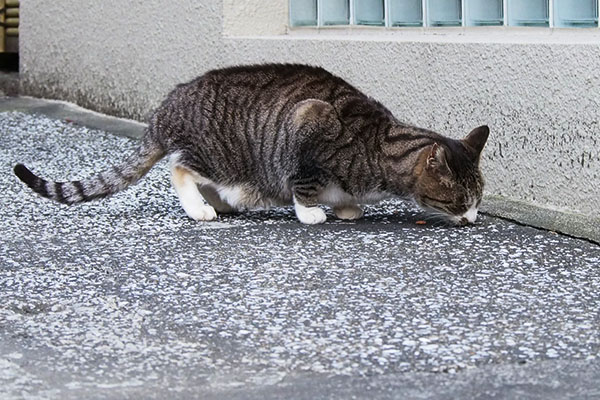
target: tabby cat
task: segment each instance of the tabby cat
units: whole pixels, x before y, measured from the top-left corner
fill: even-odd
[[[364,214],[360,204],[376,202],[389,197],[411,198],[424,208],[446,216],[452,223],[463,225],[475,221],[482,196],[483,180],[479,167],[480,155],[490,133],[487,126],[478,127],[459,141],[399,121],[383,105],[364,94],[342,79],[320,68],[302,65],[271,64],[234,67],[210,71],[188,83],[177,86],[153,114],[139,148],[124,163],[80,181],[64,182],[48,182],[36,176],[21,163],[14,167],[15,174],[33,190],[44,197],[68,204],[79,203],[111,195],[135,183],[162,157],[169,155],[172,183],[183,208],[189,217],[201,221],[214,220],[219,213],[293,203],[298,220],[306,224],[316,224],[326,221],[326,213],[317,205],[328,204],[339,219],[358,219]]]

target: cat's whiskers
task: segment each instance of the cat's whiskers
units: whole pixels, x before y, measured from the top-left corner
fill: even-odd
[[[457,218],[442,211],[433,208],[428,206],[422,206],[428,214],[423,218],[427,221],[433,221],[435,227],[442,226],[455,226],[460,225],[459,221],[454,218]]]

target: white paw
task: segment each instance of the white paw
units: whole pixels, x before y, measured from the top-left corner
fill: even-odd
[[[338,218],[344,220],[353,220],[361,218],[364,214],[364,211],[359,206],[355,205],[345,205],[347,206],[334,207],[333,211]]]
[[[302,223],[307,224],[318,224],[322,223],[326,221],[326,216],[325,212],[318,207],[305,207],[297,203],[295,205],[295,209],[297,217]]]
[[[185,209],[187,215],[191,218],[197,221],[211,221],[217,218],[217,213],[213,207],[206,205],[200,205],[202,206],[197,206],[192,209]]]

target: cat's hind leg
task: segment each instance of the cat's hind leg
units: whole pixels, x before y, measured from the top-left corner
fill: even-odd
[[[193,219],[199,221],[210,221],[216,219],[217,215],[215,209],[211,206],[206,204],[198,188],[199,184],[203,184],[203,178],[196,173],[185,167],[174,163],[171,163],[171,173],[172,183],[182,206],[188,216]]]
[[[218,213],[234,213],[238,211],[237,209],[233,207],[222,199],[218,191],[211,185],[198,185],[198,189],[201,194],[207,203],[213,207]]]

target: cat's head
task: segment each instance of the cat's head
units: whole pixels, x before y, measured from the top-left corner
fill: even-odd
[[[451,140],[433,144],[425,148],[420,158],[419,169],[414,189],[414,198],[419,205],[426,209],[442,215],[457,225],[464,225],[475,222],[483,193],[484,181],[479,166],[480,156],[489,134],[489,128],[485,125],[472,130],[463,140]]]

